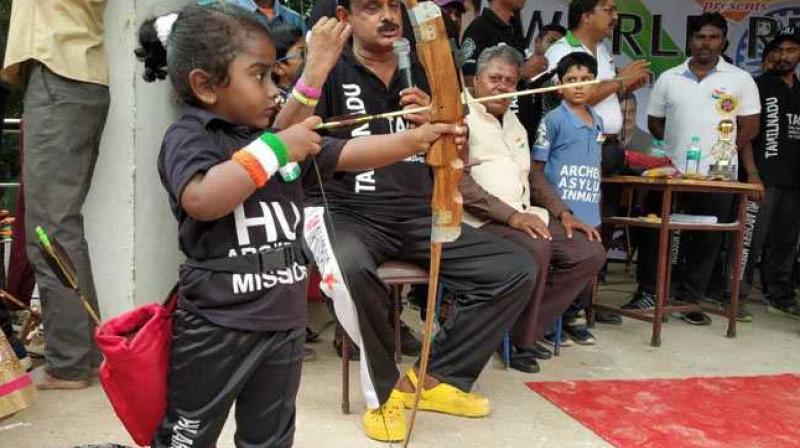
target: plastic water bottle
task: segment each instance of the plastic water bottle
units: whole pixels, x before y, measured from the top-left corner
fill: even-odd
[[[301,174],[301,170],[297,162],[290,162],[285,165],[279,169],[279,173],[285,182],[291,182],[299,178]]]
[[[702,151],[700,147],[700,138],[697,136],[693,136],[691,140],[691,144],[686,150],[686,157],[685,174],[696,173],[700,173],[700,164],[702,156]]]
[[[651,142],[651,146],[649,150],[649,155],[660,158],[667,156],[664,150],[664,141],[662,140],[653,138]]]

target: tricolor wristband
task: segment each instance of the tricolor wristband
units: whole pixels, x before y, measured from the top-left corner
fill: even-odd
[[[322,96],[322,91],[320,88],[316,88],[309,86],[302,81],[302,79],[298,79],[295,85],[296,90],[307,98],[311,100],[317,100]]]
[[[319,100],[307,97],[302,93],[295,87],[292,91],[292,97],[303,105],[311,107],[315,107]]]
[[[263,187],[272,176],[283,166],[288,162],[288,154],[284,143],[276,135],[269,133],[265,133],[240,150],[235,152],[232,159],[243,167],[258,188]]]
[[[277,158],[280,167],[282,167],[288,163],[289,163],[289,155],[288,150],[284,142],[275,134],[266,132],[260,135],[259,140],[260,140],[271,148]]]

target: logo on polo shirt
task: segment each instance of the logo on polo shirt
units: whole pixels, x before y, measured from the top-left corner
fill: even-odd
[[[712,96],[716,100],[716,109],[718,114],[723,117],[729,118],[735,116],[735,115],[739,108],[739,101],[737,96],[727,93],[727,89],[723,87],[713,89]]]

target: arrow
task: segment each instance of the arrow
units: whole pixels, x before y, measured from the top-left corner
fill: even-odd
[[[599,84],[603,82],[621,80],[625,78],[621,77],[616,77],[608,80],[601,80],[597,79],[589,81],[584,81],[530,89],[514,92],[487,96],[468,100],[461,100],[465,104],[472,104],[488,102],[503,99],[513,98],[530,95],[546,93],[565,89]],[[314,128],[318,130],[329,129],[333,129],[343,127],[348,127],[378,119],[385,119],[412,114],[426,112],[431,110],[431,106],[425,106],[405,110],[401,110],[378,114],[368,115],[348,115],[319,125]]]
[[[78,279],[74,264],[63,248],[54,237],[49,236],[41,226],[37,226],[35,230],[38,238],[39,248],[43,256],[54,273],[64,286],[76,292],[80,301],[97,326],[101,323],[97,313],[96,312],[79,289]]]

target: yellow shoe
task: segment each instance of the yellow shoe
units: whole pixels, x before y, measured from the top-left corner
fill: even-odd
[[[477,418],[487,416],[490,412],[489,400],[485,397],[474,393],[468,393],[446,383],[441,383],[431,389],[423,390],[421,395],[419,405],[420,410],[430,411],[464,417]],[[408,410],[413,407],[414,394],[402,392],[395,390],[403,401],[405,406]],[[418,382],[414,368],[408,370],[407,376],[414,387],[418,387]]]
[[[396,442],[404,440],[406,433],[406,426],[404,402],[400,395],[399,391],[393,390],[388,400],[378,409],[367,409],[362,419],[365,433],[369,438],[384,442]]]

